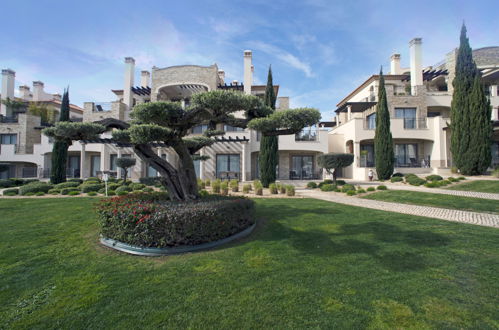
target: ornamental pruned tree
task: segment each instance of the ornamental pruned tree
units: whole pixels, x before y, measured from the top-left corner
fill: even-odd
[[[268,187],[270,183],[275,182],[276,178],[276,168],[278,164],[278,136],[274,136],[262,135],[260,141],[259,166],[259,178],[263,186],[264,187]],[[275,111],[276,96],[273,84],[273,80],[271,67],[269,67],[267,83],[264,98],[264,103],[274,111]]]
[[[257,97],[232,91],[217,90],[192,95],[191,105],[184,109],[178,102],[161,101],[145,103],[135,106],[130,114],[133,120],[130,124],[115,120],[112,126],[119,129],[113,132],[113,139],[131,144],[137,156],[143,161],[151,166],[159,173],[161,182],[165,187],[171,199],[182,201],[194,200],[199,198],[198,187],[193,160],[193,156],[204,147],[212,145],[216,140],[212,137],[225,133],[215,130],[216,124],[224,124],[244,128],[248,127],[272,135],[295,134],[305,127],[317,122],[320,118],[320,112],[315,109],[303,108],[274,113]],[[167,160],[160,157],[153,149],[155,143],[160,143],[174,151],[180,163],[176,166]],[[208,123],[209,128],[202,136],[188,136],[193,127]],[[239,118],[235,116],[236,112],[245,114]]]
[[[66,181],[66,173],[67,157],[68,149],[72,142],[67,139],[63,139],[55,138],[52,151],[51,162],[51,172],[50,179],[51,183],[56,184]],[[65,122],[69,121],[69,91],[65,88],[61,104],[60,115],[59,122]]]
[[[376,111],[376,125],[374,141],[375,159],[376,169],[377,175],[380,180],[384,180],[389,179],[393,172],[394,168],[394,155],[392,135],[390,129],[390,116],[388,108],[384,76],[381,68],[380,72],[378,92],[378,101]]]
[[[126,182],[127,178],[127,173],[129,168],[130,168],[136,164],[136,159],[131,157],[121,157],[116,159],[116,166],[122,169],[123,170],[122,173],[123,173],[122,177],[124,182]]]
[[[349,166],[353,163],[354,158],[353,154],[347,153],[330,153],[324,154],[318,156],[317,160],[319,167],[324,168],[328,174],[333,175],[333,183],[336,184],[337,178],[337,172],[342,168]]]
[[[460,36],[460,44],[457,55],[455,71],[455,77],[452,83],[454,88],[451,106],[451,149],[453,164],[462,174],[469,175],[474,175],[481,174],[486,171],[491,161],[490,143],[491,143],[492,128],[490,119],[491,111],[490,103],[485,94],[484,88],[481,82],[481,74],[474,61],[472,55],[472,50],[467,37],[465,24],[463,24]]]

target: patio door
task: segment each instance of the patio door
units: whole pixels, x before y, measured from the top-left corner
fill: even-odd
[[[80,177],[80,155],[70,155],[68,157],[67,176],[70,177]]]
[[[292,156],[292,164],[290,174],[290,180],[296,180],[313,179],[313,156],[305,156],[302,155],[298,156]]]
[[[417,144],[396,144],[395,149],[396,167],[419,167],[417,149]]]
[[[101,168],[100,170],[101,156],[99,155],[92,155],[91,158],[91,177],[95,177],[97,176],[97,172],[100,172]]]
[[[223,179],[239,179],[240,165],[240,154],[216,154],[216,177]]]

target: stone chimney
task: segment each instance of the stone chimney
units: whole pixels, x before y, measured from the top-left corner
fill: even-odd
[[[43,101],[44,99],[44,83],[40,81],[33,81],[33,101]]]
[[[30,101],[31,99],[30,91],[30,87],[26,85],[23,85],[19,86],[19,92],[20,98],[26,101]]]
[[[225,72],[223,70],[219,70],[218,72],[218,76],[221,82],[221,84],[224,84],[225,82]]]
[[[243,81],[244,87],[244,93],[250,96],[251,92],[251,88],[253,81],[252,59],[252,51],[250,50],[245,50],[244,53],[244,83]]]
[[[127,106],[128,114],[133,106],[133,97],[132,88],[134,84],[134,80],[135,62],[134,58],[130,57],[125,57],[125,71],[124,80],[123,99],[123,103]],[[128,119],[128,116],[125,117]]]
[[[141,71],[141,87],[149,87],[150,77],[150,73],[151,72],[143,70],[145,71]]]
[[[391,65],[390,74],[393,75],[397,75],[401,74],[400,58],[400,54],[393,54],[390,59],[390,67]]]
[[[11,99],[15,98],[14,97],[15,71],[14,71],[10,69],[3,69],[2,72],[2,77],[1,96],[1,100],[6,100],[7,98]],[[4,115],[9,116],[11,115],[10,110],[2,103],[0,107],[0,114]]]
[[[423,85],[422,62],[422,38],[415,38],[409,42],[410,47],[410,66],[411,88],[411,93],[413,96],[417,94],[418,87]]]
[[[238,81],[237,80],[233,80],[231,84],[235,86],[239,85],[238,84]]]

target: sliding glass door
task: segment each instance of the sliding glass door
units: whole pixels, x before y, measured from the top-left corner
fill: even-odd
[[[217,154],[216,157],[216,174],[217,178],[226,179],[239,179],[240,169],[240,154]]]
[[[290,179],[294,180],[309,179],[313,179],[313,156],[305,156],[299,155],[301,156],[292,156],[291,163]]]
[[[418,167],[418,161],[417,144],[395,144],[395,149],[396,167]]]

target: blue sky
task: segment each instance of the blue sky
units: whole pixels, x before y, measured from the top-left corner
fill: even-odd
[[[150,70],[153,65],[160,67],[185,64],[209,65],[215,63],[224,70],[228,81],[243,79],[243,50],[252,49],[256,83],[265,83],[268,66],[272,65],[275,83],[281,85],[280,96],[291,96],[291,107],[314,106],[322,111],[324,120],[329,120],[337,103],[370,75],[379,71],[380,64],[389,71],[389,56],[396,52],[401,54],[403,68],[409,64],[408,42],[415,37],[423,37],[423,61],[426,66],[441,61],[445,54],[458,45],[460,26],[465,19],[472,48],[499,45],[499,1],[336,1],[316,0],[294,1],[267,0],[193,1],[125,1],[88,0],[84,1],[19,1],[3,0],[1,8],[3,32],[0,36],[0,67],[15,69],[18,84],[31,85],[33,80],[43,80],[48,92],[61,93],[65,85],[70,85],[70,102],[81,105],[86,101],[101,102],[115,100],[110,89],[121,89],[123,84],[123,58],[130,55],[136,59],[136,84],[140,70]]]

